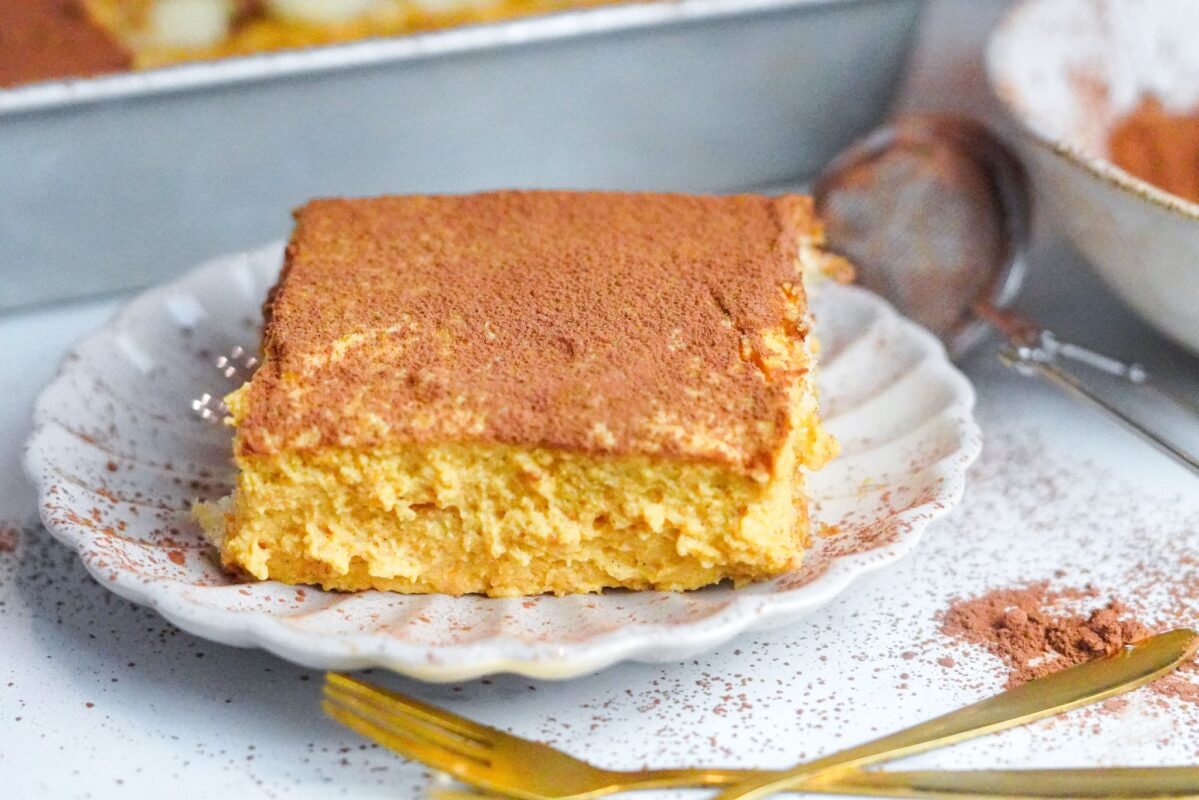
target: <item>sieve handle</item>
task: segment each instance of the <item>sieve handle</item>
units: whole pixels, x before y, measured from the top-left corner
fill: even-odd
[[[985,306],[976,310],[1007,338],[1007,345],[1000,353],[1001,360],[1021,374],[1040,376],[1062,389],[1102,410],[1184,466],[1199,474],[1199,408],[1192,402],[1174,396],[1158,386],[1141,364],[1125,362],[1063,339],[1017,312]]]

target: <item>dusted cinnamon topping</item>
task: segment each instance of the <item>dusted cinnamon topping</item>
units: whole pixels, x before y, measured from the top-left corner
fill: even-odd
[[[0,87],[23,83],[72,77],[85,77],[128,69],[131,62],[129,54],[109,35],[93,23],[76,0],[0,0]]]
[[[281,280],[268,305],[264,363],[240,401],[239,444],[243,455],[328,446],[368,447],[386,442],[478,441],[614,454],[658,454],[734,465],[747,470],[770,469],[790,430],[796,380],[810,367],[802,343],[806,305],[798,266],[802,248],[819,240],[819,229],[807,197],[728,197],[568,192],[500,192],[465,196],[403,196],[356,200],[316,200],[300,209]]]

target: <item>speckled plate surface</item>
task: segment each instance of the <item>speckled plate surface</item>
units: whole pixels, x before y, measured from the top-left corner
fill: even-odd
[[[894,562],[912,550],[927,525],[959,500],[967,468],[980,450],[980,436],[971,415],[973,391],[933,337],[863,289],[828,285],[813,302],[822,344],[822,403],[827,424],[842,442],[843,454],[811,480],[815,521],[827,525],[799,571],[737,590],[724,585],[682,594],[644,592],[518,599],[330,593],[271,582],[243,583],[223,573],[189,514],[191,501],[225,495],[233,476],[229,430],[201,420],[191,411],[191,401],[205,392],[220,395],[234,386],[213,367],[217,356],[258,341],[259,305],[278,274],[281,244],[208,262],[177,281],[139,295],[110,323],[75,348],[38,401],[26,458],[26,471],[39,490],[41,519],[58,539],[76,551],[98,581],[120,595],[152,607],[191,633],[230,645],[263,647],[287,659],[316,668],[386,667],[425,680],[446,681],[506,671],[553,679],[584,674],[625,659],[665,661],[683,659],[750,629],[787,623],[820,607],[848,587],[854,578]]]

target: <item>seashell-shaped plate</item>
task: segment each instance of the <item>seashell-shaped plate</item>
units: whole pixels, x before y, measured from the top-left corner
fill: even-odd
[[[894,562],[914,549],[927,525],[954,505],[963,493],[965,473],[980,450],[980,435],[972,418],[973,390],[932,335],[896,313],[886,302],[859,288],[826,284],[811,301],[823,350],[820,377],[824,418],[842,445],[842,455],[812,478],[813,514],[819,532],[801,570],[737,590],[726,584],[688,593],[612,592],[596,595],[507,599],[365,593],[341,594],[271,582],[244,582],[223,572],[189,513],[192,501],[227,495],[233,478],[229,430],[195,415],[191,401],[207,393],[218,397],[237,385],[213,366],[222,354],[257,343],[261,301],[279,273],[281,244],[208,262],[175,282],[147,291],[74,349],[37,403],[25,468],[39,490],[41,518],[54,536],[77,552],[96,579],[121,596],[152,607],[184,630],[221,643],[259,647],[313,668],[382,667],[429,681],[453,681],[500,671],[560,679],[595,671],[621,660],[676,661],[722,643],[746,630],[786,624],[819,608],[845,590],[855,578]]]

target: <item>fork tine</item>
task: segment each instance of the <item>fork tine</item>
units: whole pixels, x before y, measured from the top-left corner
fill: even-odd
[[[330,700],[323,700],[321,705],[326,714],[339,723],[403,756],[471,783],[485,782],[490,768],[481,762],[433,744],[416,741],[361,716],[354,711]]]
[[[490,746],[462,736],[454,732],[407,713],[402,708],[382,702],[368,694],[348,692],[336,685],[326,684],[324,694],[327,699],[383,727],[393,730],[398,729],[410,738],[421,739],[455,753],[485,763],[489,762]]]
[[[337,686],[385,708],[398,710],[483,744],[490,744],[507,734],[436,707],[428,705],[407,696],[362,682],[341,673],[326,673],[326,686]]]

